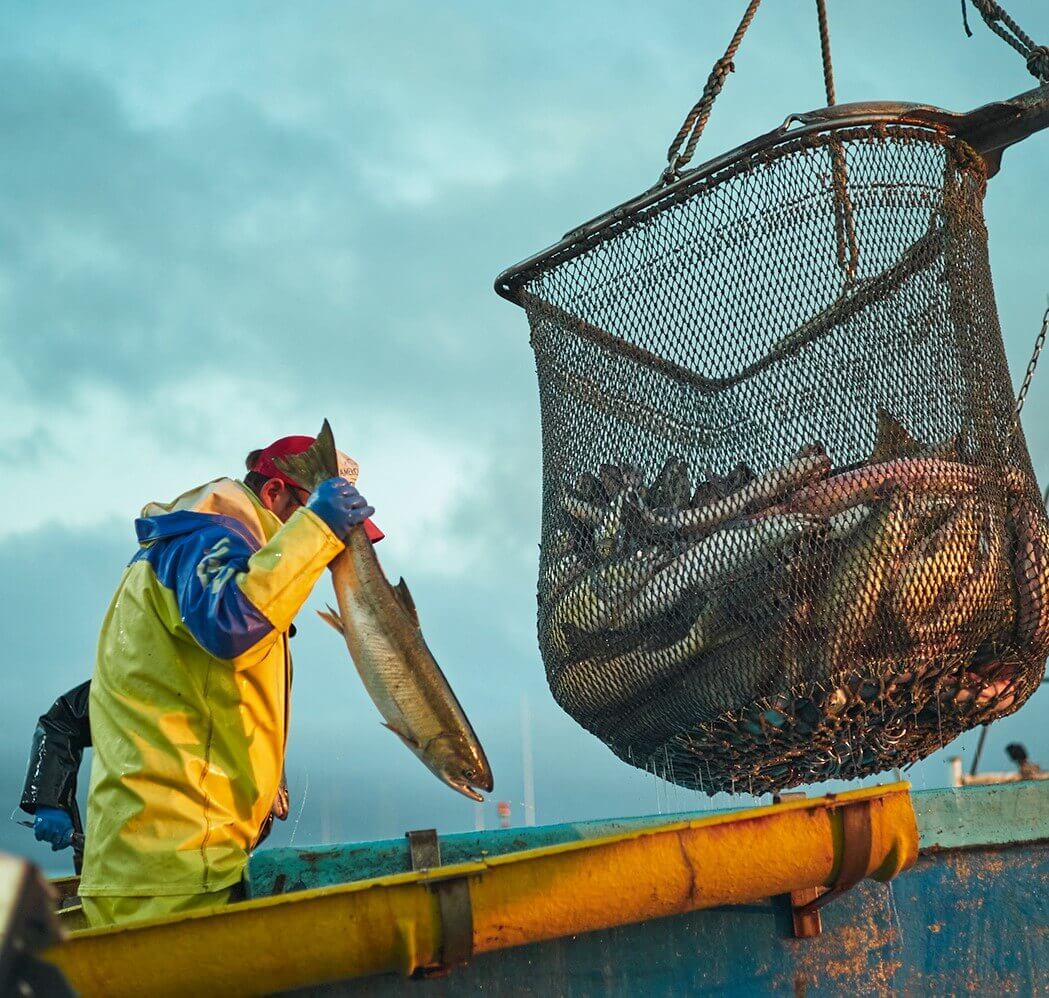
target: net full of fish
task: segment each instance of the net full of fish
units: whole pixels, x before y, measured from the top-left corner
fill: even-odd
[[[680,783],[713,792],[744,787],[756,792],[824,778],[856,776],[914,761],[966,728],[1013,710],[1031,691],[1029,661],[1049,656],[1049,535],[1028,479],[1018,473],[999,475],[970,454],[961,438],[920,444],[896,418],[881,410],[873,449],[864,462],[837,468],[821,443],[811,443],[786,464],[757,474],[742,463],[725,474],[692,478],[684,459],[672,456],[649,478],[627,461],[605,463],[560,489],[560,526],[549,535],[540,585],[540,638],[552,691],[560,705],[625,759]]]
[[[542,436],[543,509],[539,588],[539,638],[549,684],[566,711],[628,761],[696,789],[764,791],[831,777],[859,777],[915,762],[967,730],[1016,710],[1038,686],[1046,664],[1049,600],[1047,524],[1016,404],[995,302],[983,208],[988,181],[1000,165],[947,127],[928,127],[881,105],[798,119],[614,208],[499,276],[497,291],[526,310],[538,381]],[[1014,134],[1014,110],[993,104],[957,128],[986,137],[993,119]]]

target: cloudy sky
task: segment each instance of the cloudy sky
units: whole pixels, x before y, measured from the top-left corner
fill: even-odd
[[[245,452],[285,433],[313,433],[325,415],[362,466],[361,488],[378,509],[387,572],[409,577],[428,636],[484,741],[496,772],[497,793],[522,818],[521,711],[531,716],[539,822],[727,804],[664,786],[624,765],[554,706],[545,686],[534,633],[540,470],[537,391],[524,314],[491,292],[495,273],[656,181],[666,146],[732,31],[744,4],[694,0],[648,4],[412,2],[47,3],[7,0],[0,52],[0,478],[7,501],[0,525],[0,596],[8,681],[0,739],[0,791],[15,808],[34,719],[62,691],[90,675],[100,618],[133,545],[132,519],[141,506],[222,474],[239,474]],[[306,614],[295,644],[296,674],[289,770],[294,808],[273,843],[393,837],[411,828],[472,829],[477,816],[382,729],[338,638]],[[906,99],[962,110],[1033,86],[1020,60],[972,16],[975,38],[964,37],[957,0],[884,0],[876,5],[830,0],[839,100]],[[716,154],[823,102],[813,2],[786,0],[761,9],[696,156]],[[999,305],[1014,380],[1022,373],[1049,288],[1043,204],[1049,169],[1049,139],[1042,135],[1009,152],[986,204]],[[1021,737],[1049,765],[1049,739],[1034,719],[1049,703],[1045,688],[1019,714],[991,730],[988,762],[1002,764],[1004,742]],[[1039,377],[1025,415],[1037,472],[1049,476],[1049,389]],[[971,754],[973,735],[911,770],[917,787],[943,785],[948,754]],[[1011,0],[1010,10],[1037,40],[1049,39],[1049,18],[1042,0]],[[23,828],[0,822],[0,845],[51,862]]]

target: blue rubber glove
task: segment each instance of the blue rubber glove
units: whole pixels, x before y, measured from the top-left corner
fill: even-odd
[[[34,833],[37,840],[51,842],[52,851],[57,851],[70,847],[72,843],[73,825],[70,815],[63,809],[48,807],[38,807],[35,815],[34,826]]]
[[[336,477],[321,482],[308,500],[307,507],[324,521],[336,536],[345,541],[351,529],[370,517],[375,511],[353,485],[343,478]]]

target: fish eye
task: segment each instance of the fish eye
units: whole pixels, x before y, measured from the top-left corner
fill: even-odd
[[[471,769],[464,769],[462,774],[465,779],[472,781],[475,777],[475,771]]]

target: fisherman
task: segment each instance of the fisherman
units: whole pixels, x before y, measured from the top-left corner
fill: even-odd
[[[34,818],[33,828],[36,839],[50,843],[53,851],[70,848],[83,832],[77,800],[77,779],[84,749],[91,744],[88,709],[89,682],[84,682],[59,697],[39,719],[33,736],[20,808]],[[79,865],[79,850],[75,850],[77,856],[75,863]]]
[[[89,701],[93,757],[88,805],[84,866],[79,891],[89,925],[100,926],[218,906],[241,897],[248,855],[257,843],[279,792],[287,736],[290,663],[288,640],[292,622],[327,565],[342,549],[351,528],[362,523],[373,543],[384,535],[368,519],[374,511],[356,489],[357,464],[340,454],[339,476],[322,481],[312,494],[277,467],[273,460],[307,450],[313,437],[286,437],[248,456],[244,482],[221,478],[191,491],[168,504],[149,504],[135,523],[140,549],[126,568],[103,623]]]
[[[1049,779],[1049,771],[1044,770],[1041,766],[1029,760],[1028,754],[1025,746],[1020,743],[1011,743],[1006,746],[1006,753],[1017,766],[1020,781],[1035,780],[1044,780]]]

